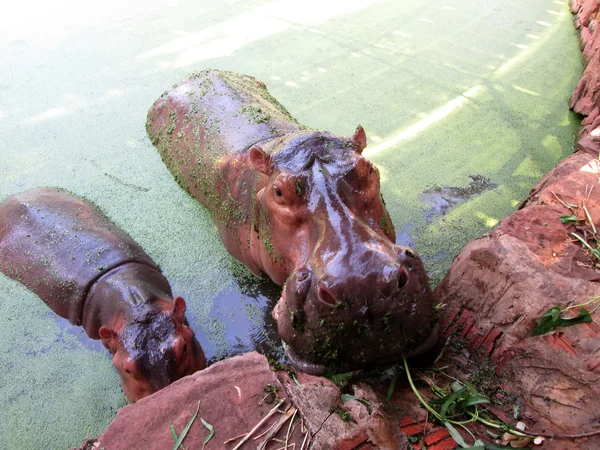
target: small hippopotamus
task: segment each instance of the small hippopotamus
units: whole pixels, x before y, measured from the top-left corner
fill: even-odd
[[[113,356],[113,363],[120,378],[122,388],[129,401],[134,402],[161,389],[176,380],[206,367],[205,356],[185,318],[186,304],[181,297],[173,298],[169,284],[153,261],[132,238],[109,221],[99,209],[63,191],[49,188],[38,188],[8,197],[0,206],[0,271],[9,277],[18,281],[36,293],[55,313],[76,325],[81,325],[91,339],[100,339]]]
[[[397,362],[402,354],[407,357],[429,350],[437,340],[437,326],[433,309],[433,296],[420,258],[413,249],[395,244],[395,232],[381,194],[378,168],[360,154],[366,145],[366,134],[360,125],[350,139],[302,127],[268,92],[264,84],[251,77],[223,71],[209,70],[191,75],[160,97],[150,109],[147,120],[147,131],[167,167],[182,187],[209,209],[227,250],[257,275],[266,275],[285,289],[273,312],[291,362],[302,371],[318,374],[326,369],[349,370]]]

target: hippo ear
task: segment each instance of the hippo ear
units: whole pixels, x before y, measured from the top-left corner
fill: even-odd
[[[362,152],[367,145],[367,141],[366,134],[362,126],[360,124],[356,129],[355,133],[352,137],[352,142],[354,143],[355,147],[359,153],[363,153]]]
[[[102,343],[110,352],[112,354],[116,353],[117,349],[118,337],[117,333],[113,330],[106,326],[101,326],[98,332]]]
[[[266,154],[262,148],[254,144],[250,149],[248,153],[248,157],[251,165],[257,170],[265,175],[270,176],[272,172],[272,167],[271,160],[270,156]]]
[[[173,303],[172,314],[175,321],[180,324],[185,321],[186,303],[182,297],[179,296],[174,299]]]

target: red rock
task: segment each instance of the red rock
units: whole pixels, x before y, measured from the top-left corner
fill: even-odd
[[[449,437],[449,433],[447,429],[445,428],[440,428],[427,436],[424,440],[427,445],[429,446],[440,441],[441,441],[446,438]]]
[[[312,436],[312,449],[323,449],[342,450],[360,448],[364,445],[371,444],[380,450],[398,450],[407,448],[405,437],[397,431],[396,427],[384,412],[381,401],[368,385],[361,383],[352,386],[353,395],[369,402],[370,408],[366,407],[364,403],[356,400],[349,400],[345,404],[341,404],[341,392],[329,379],[298,373],[299,385],[292,381],[286,373],[279,372],[283,387],[295,406],[301,411],[305,424]],[[352,420],[343,420],[340,415],[345,412],[350,414]]]
[[[587,27],[591,18],[595,15],[598,11],[599,6],[597,0],[584,0],[580,2],[580,6],[577,12],[576,20],[576,24],[577,28],[583,27]]]
[[[591,61],[597,54],[598,49],[600,46],[599,31],[597,26],[594,26],[594,31],[589,28],[583,28],[581,32],[581,41],[584,46],[583,51],[584,60],[587,62]]]
[[[562,161],[543,177],[531,191],[528,197],[520,204],[519,208],[537,205],[547,205],[562,215],[569,215],[573,213],[558,200],[557,195],[563,202],[580,206],[589,189],[591,189],[591,193],[586,201],[586,207],[595,223],[600,222],[600,190],[597,186],[600,175],[600,163],[597,156],[578,152]]]
[[[499,329],[503,334],[494,333],[492,360],[498,361],[498,371],[506,380],[506,390],[521,395],[529,415],[537,421],[535,431],[579,433],[592,430],[595,425],[600,404],[600,327],[594,323],[562,328],[546,335],[531,337],[531,332],[542,315],[553,306],[566,307],[574,302],[579,303],[600,295],[600,276],[589,254],[584,253],[581,244],[570,236],[575,227],[560,222],[559,217],[573,213],[556,198],[555,193],[564,203],[580,205],[589,187],[595,186],[585,204],[595,224],[600,224],[600,190],[597,185],[600,168],[597,158],[587,153],[576,153],[560,163],[540,181],[521,205],[521,209],[506,219],[491,233],[470,243],[455,259],[448,273],[437,288],[437,292],[450,307],[464,309],[449,326],[448,331],[467,313],[474,318],[474,340],[487,329]],[[593,313],[594,321],[600,320],[600,314]]]
[[[571,98],[571,107],[574,111],[584,115],[589,115],[595,107],[600,106],[598,102],[598,93],[600,90],[600,55],[599,51],[600,47],[600,31],[598,26],[595,31],[591,36],[589,30],[582,32],[582,44],[584,45],[583,52],[584,58],[587,62],[584,72]]]
[[[157,393],[119,410],[117,416],[108,428],[98,439],[100,446],[111,450],[141,448],[172,448],[174,444],[169,427],[172,422],[177,432],[181,433],[195,411],[200,400],[200,407],[197,419],[193,423],[183,444],[185,448],[201,448],[209,432],[200,421],[200,417],[214,427],[215,435],[205,448],[209,450],[214,449],[232,448],[235,444],[229,445],[222,444],[225,440],[249,431],[273,408],[274,404],[268,404],[263,399],[265,395],[264,389],[268,386],[278,389],[277,394],[280,398],[287,399],[285,392],[263,356],[256,353],[250,353],[217,363],[208,368],[193,375],[183,378]],[[291,436],[291,440],[299,450],[304,437],[301,432],[301,427],[297,426]],[[267,425],[274,423],[280,414],[276,414],[268,421]],[[251,446],[241,448],[256,448],[258,441],[253,441]],[[260,429],[260,434],[269,426],[265,426]],[[286,425],[279,436],[287,431]],[[284,405],[290,405],[289,399]]]
[[[231,449],[238,443],[224,444],[225,440],[248,432],[272,410],[277,400],[267,403],[268,391],[276,392],[277,398],[286,400],[282,408],[293,405],[298,411],[289,441],[298,450],[306,438],[313,450],[348,450],[370,448],[395,450],[407,448],[404,436],[394,431],[394,426],[383,411],[383,405],[367,386],[355,386],[355,395],[370,401],[370,410],[359,401],[349,401],[343,406],[339,389],[329,379],[298,373],[299,386],[284,372],[272,372],[265,357],[253,352],[217,363],[202,371],[182,379],[153,395],[120,410],[108,429],[94,441],[90,441],[95,447],[113,450],[136,448],[171,448],[175,445],[169,429],[171,422],[180,434],[200,404],[199,413],[183,443],[185,448],[201,448],[209,432],[202,424],[200,417],[214,427],[215,435],[205,449]],[[253,436],[258,436],[283,416],[276,412]],[[284,439],[290,424],[289,419],[274,438]],[[257,448],[261,441],[251,439],[241,449]],[[281,442],[270,442],[266,448],[270,450],[282,447]],[[345,411],[351,414],[350,420],[343,420],[341,416]]]

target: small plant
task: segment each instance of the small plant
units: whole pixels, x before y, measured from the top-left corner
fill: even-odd
[[[600,303],[597,305],[589,312],[583,307],[600,300],[600,296],[592,297],[592,298],[588,301],[583,303],[570,306],[564,309],[560,309],[558,306],[554,306],[544,313],[540,320],[536,325],[532,333],[532,336],[536,336],[548,333],[560,327],[565,327],[583,323],[593,322],[591,315],[600,305]],[[563,315],[565,312],[578,307],[580,308],[578,315],[571,318],[565,318]]]
[[[404,367],[410,387],[421,404],[427,409],[434,419],[446,427],[449,433],[458,445],[463,448],[486,450],[507,449],[511,447],[495,444],[484,443],[473,435],[466,425],[475,422],[480,422],[488,427],[501,430],[513,437],[524,438],[532,437],[519,431],[504,423],[493,420],[488,416],[482,406],[491,403],[488,398],[479,394],[474,386],[466,380],[453,379],[449,392],[433,384],[432,391],[439,397],[428,401],[424,398],[414,385],[406,359],[403,357]],[[472,446],[468,445],[456,427],[461,428],[469,434],[474,442]]]

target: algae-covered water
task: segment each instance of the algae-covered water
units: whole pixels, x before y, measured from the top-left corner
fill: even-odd
[[[398,0],[291,1],[243,0],[163,0],[86,2],[63,0],[55,2],[11,1],[0,17],[0,198],[35,186],[58,186],[88,198],[138,241],[161,266],[176,292],[188,301],[188,316],[210,360],[255,348],[270,349],[278,345],[269,312],[280,290],[255,278],[224,251],[208,213],[177,186],[144,133],[146,111],[159,95],[190,72],[209,67],[248,73],[264,81],[273,95],[305,125],[349,136],[359,123],[367,130],[369,147],[364,151],[381,169],[383,192],[401,242],[413,244],[425,259],[432,282],[438,282],[459,250],[470,240],[492,229],[557,161],[571,153],[578,119],[568,111],[568,99],[581,73],[581,58],[566,1]],[[17,283],[0,275],[0,449],[67,448],[101,432],[126,402],[106,352],[50,312],[38,298]]]

